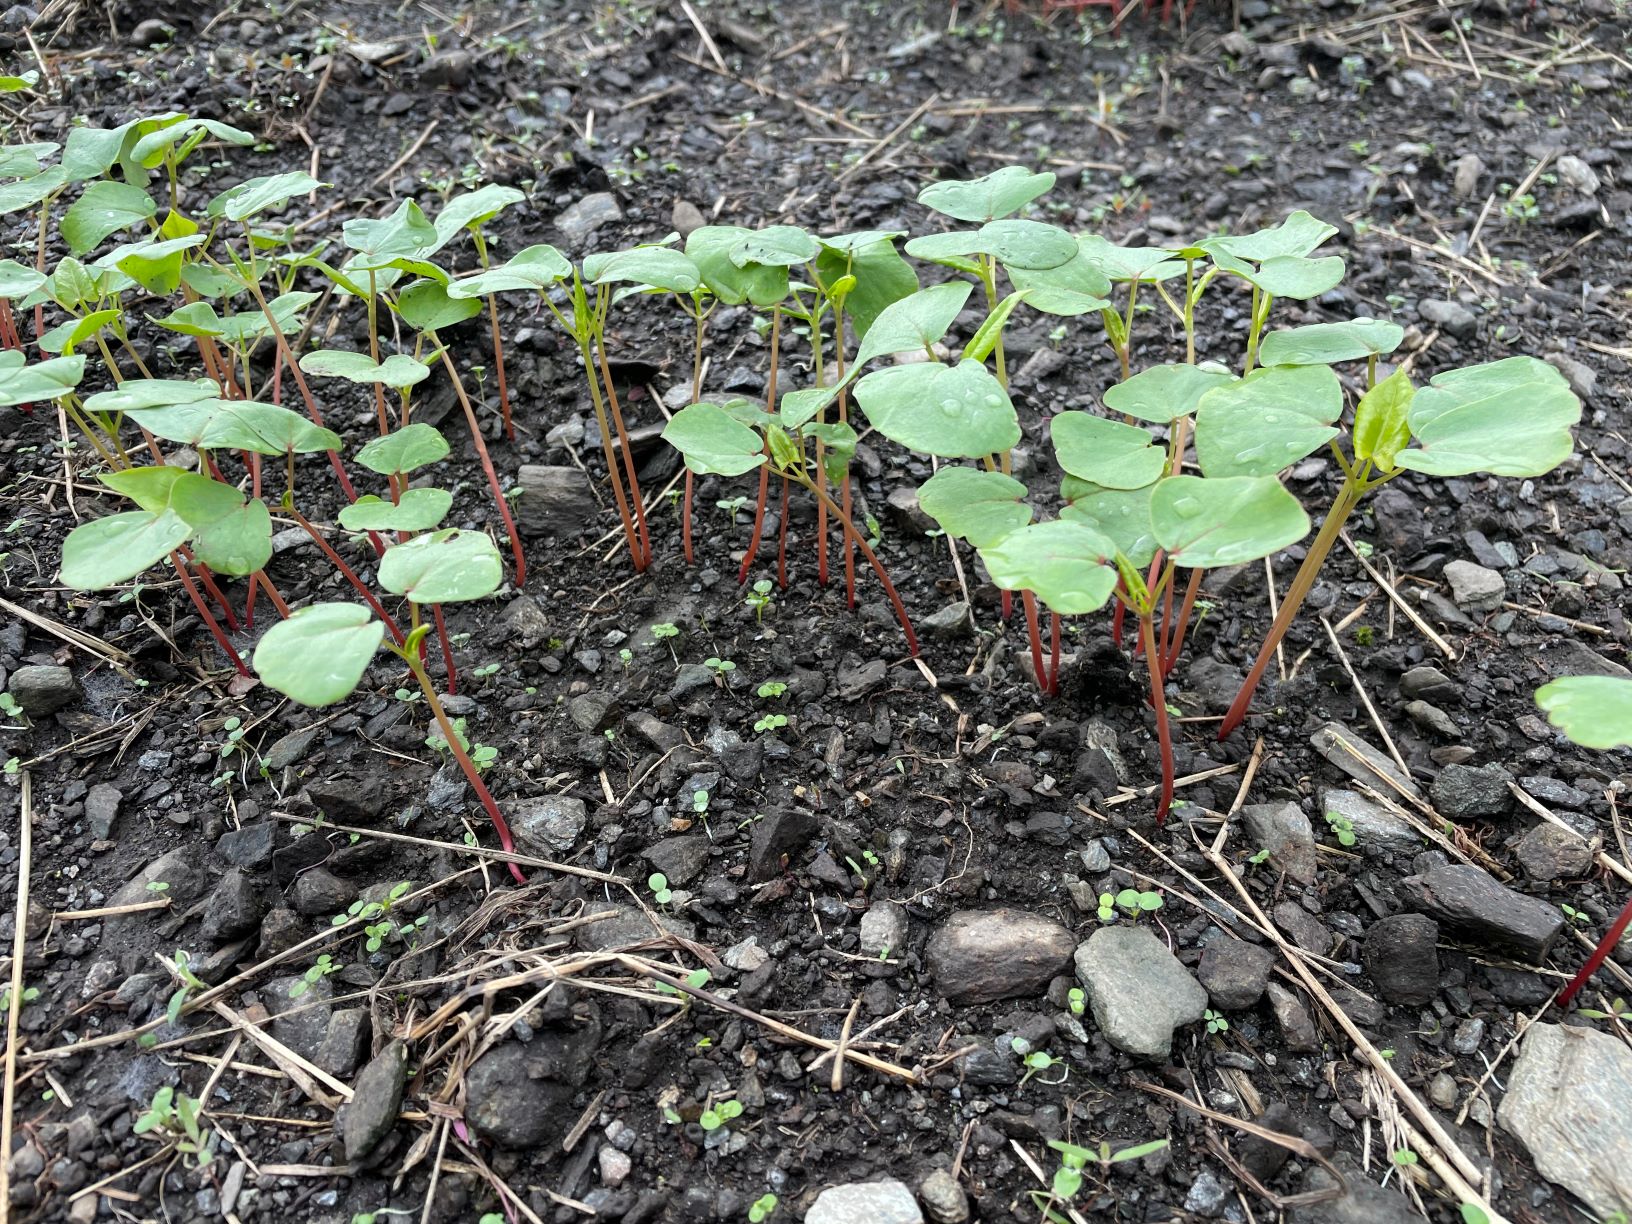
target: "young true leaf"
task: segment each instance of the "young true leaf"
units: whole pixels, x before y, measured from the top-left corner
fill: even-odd
[[[1109,538],[1124,557],[1137,568],[1148,565],[1156,550],[1150,508],[1156,484],[1130,490],[1112,490],[1081,482],[1074,482],[1069,476],[1062,484],[1062,496],[1068,496],[1068,502],[1060,511],[1060,519],[1092,528]]]
[[[1352,437],[1355,460],[1371,460],[1380,471],[1391,471],[1396,465],[1396,457],[1410,442],[1409,409],[1416,393],[1408,374],[1402,368],[1374,386],[1362,397],[1356,409]]]
[[[849,331],[858,341],[865,340],[879,315],[891,304],[917,291],[920,282],[913,268],[896,250],[894,239],[903,235],[894,231],[865,231],[859,233],[821,239],[822,249],[816,261],[816,269],[823,282],[831,285],[846,275],[855,277],[856,285],[844,298],[845,316]]]
[[[1089,527],[1061,519],[1020,528],[979,552],[994,583],[1004,590],[1031,590],[1054,611],[1066,615],[1090,612],[1103,606],[1117,585],[1118,573],[1112,564],[1117,549],[1113,541]]]
[[[403,388],[417,384],[429,376],[429,367],[423,362],[406,354],[391,354],[378,364],[366,354],[336,350],[320,350],[304,354],[299,363],[303,372],[320,377],[337,377],[359,384],[381,384],[395,388]]]
[[[1020,166],[1007,166],[975,180],[939,182],[925,186],[917,197],[919,203],[943,215],[965,222],[986,222],[1011,215],[1051,189],[1056,181],[1052,172],[1033,173]]]
[[[1307,515],[1296,499],[1273,477],[1202,478],[1176,475],[1157,483],[1151,499],[1151,524],[1156,541],[1181,567],[1210,568],[1240,564],[1267,556],[1303,538],[1311,526]]]
[[[698,403],[684,408],[673,416],[663,430],[662,437],[680,452],[687,468],[694,473],[736,476],[759,467],[765,462],[764,441],[755,430],[737,420],[718,404]]]
[[[849,464],[854,455],[858,439],[854,430],[848,423],[838,422],[807,425],[803,430],[804,436],[821,441],[824,445],[824,471],[829,481],[838,485],[847,475]]]
[[[351,531],[424,531],[437,527],[450,509],[452,500],[451,492],[436,488],[412,488],[403,492],[398,503],[368,495],[361,496],[353,503],[341,509],[338,518],[340,526]]]
[[[465,229],[483,225],[511,205],[525,199],[524,193],[512,187],[495,184],[487,184],[476,190],[463,194],[448,202],[438,214],[434,222],[437,240],[432,252],[444,245]]]
[[[519,251],[507,262],[484,271],[451,281],[446,288],[450,296],[459,299],[482,297],[493,294],[524,290],[545,291],[558,282],[572,275],[572,265],[556,248],[547,244],[538,244]]]
[[[161,327],[189,336],[224,339],[236,345],[246,345],[262,339],[272,332],[264,311],[257,309],[220,317],[207,302],[194,302],[179,308],[167,316],[152,320]],[[298,291],[281,295],[266,304],[280,332],[287,335],[298,329],[299,312],[318,298],[316,293]]]
[[[12,407],[29,403],[51,401],[73,390],[83,377],[86,358],[82,356],[57,357],[30,365],[21,350],[2,350],[0,354],[0,407]]]
[[[781,225],[750,232],[730,249],[730,260],[740,268],[756,265],[771,267],[791,267],[806,264],[818,256],[820,247],[816,239],[799,227]]]
[[[479,301],[450,296],[449,290],[435,280],[428,279],[415,282],[400,294],[397,304],[398,311],[404,321],[419,331],[428,332],[455,325],[480,313],[482,308]]]
[[[116,268],[154,294],[162,296],[173,292],[180,285],[185,253],[204,244],[204,237],[197,235],[189,235],[164,240],[122,244],[94,262],[98,268]]]
[[[905,249],[909,255],[937,262],[980,254],[991,256],[1006,268],[1047,269],[1057,267],[1075,258],[1079,250],[1075,237],[1058,227],[1038,222],[1012,218],[989,222],[976,231],[958,231],[919,237],[908,242]]]
[[[242,222],[262,212],[280,207],[297,195],[305,195],[328,185],[302,171],[253,178],[221,192],[211,199],[206,207],[206,216],[212,219],[221,218],[234,222]]]
[[[1113,411],[1151,422],[1164,424],[1193,412],[1202,396],[1215,388],[1235,382],[1234,376],[1226,371],[1185,364],[1151,366],[1123,382],[1107,389],[1103,397],[1105,405]]]
[[[305,706],[324,706],[341,700],[356,689],[386,630],[365,606],[346,603],[318,603],[299,609],[267,630],[255,650],[251,665],[266,685]]]
[[[976,458],[1007,451],[1020,441],[1021,433],[1014,407],[1003,387],[982,363],[970,360],[951,366],[927,362],[877,370],[860,380],[855,387],[856,400],[874,427],[885,436],[907,448],[946,458]]]
[[[1032,521],[1032,508],[1022,501],[1028,492],[1021,482],[1001,473],[950,465],[941,469],[918,489],[920,507],[934,519],[948,535],[965,540],[977,548],[989,546]]]
[[[946,334],[973,290],[973,285],[966,281],[952,281],[917,291],[892,303],[880,312],[857,349],[852,370],[875,358],[893,353],[911,351],[926,352]]]
[[[1070,317],[1110,307],[1111,281],[1101,267],[1085,253],[1086,239],[1078,238],[1078,253],[1058,266],[1046,269],[1026,269],[1006,265],[1009,278],[1017,290],[1026,291],[1026,304],[1043,313]]]
[[[378,567],[378,580],[387,590],[421,604],[460,602],[482,598],[497,589],[503,578],[503,563],[492,541],[485,533],[446,529],[422,535],[388,548]]]
[[[689,294],[703,283],[695,262],[681,252],[665,246],[645,245],[623,251],[586,256],[583,262],[585,278],[598,285],[628,283],[680,294]]]
[[[73,529],[63,541],[60,579],[66,586],[81,590],[101,589],[126,581],[160,561],[187,540],[193,529],[175,512],[167,509],[159,512],[139,511],[120,513],[89,521]]]
[[[166,407],[216,399],[220,389],[209,379],[186,380],[128,379],[115,389],[90,396],[85,401],[86,408],[92,412],[114,414],[128,411]],[[0,366],[5,361],[0,355]]]
[[[1197,403],[1195,433],[1197,460],[1207,477],[1273,476],[1337,436],[1338,431],[1329,424],[1340,416],[1343,405],[1341,384],[1328,366],[1267,368],[1253,372],[1244,379],[1209,391]]]
[[[1574,743],[1586,748],[1607,749],[1632,745],[1632,680],[1617,677],[1584,675],[1559,678],[1536,691],[1536,703],[1548,716],[1549,721]]]
[[[180,117],[174,122],[147,133],[133,144],[128,160],[146,169],[152,169],[160,165],[175,146],[181,145],[177,160],[185,157],[209,135],[235,146],[246,146],[255,143],[255,137],[251,133],[211,119]]]
[[[97,246],[112,233],[138,225],[152,218],[156,212],[156,204],[142,188],[133,185],[105,180],[92,183],[62,217],[60,225],[62,234],[74,255],[81,255]]]
[[[1398,324],[1367,318],[1359,318],[1343,322],[1311,325],[1271,333],[1264,337],[1260,351],[1260,362],[1266,366],[1292,366],[1325,365],[1390,354],[1403,341],[1404,331]]]
[[[1574,447],[1570,428],[1580,420],[1581,406],[1562,375],[1550,365],[1533,357],[1520,356],[1439,374],[1413,397],[1408,412],[1411,434],[1421,449],[1402,450],[1396,458],[1399,466],[1443,477],[1486,471],[1495,475],[1529,477],[1547,473],[1568,457]]]
[[[754,233],[749,229],[733,226],[703,226],[692,232],[686,240],[685,253],[693,262],[703,283],[721,301],[730,304],[749,302],[757,306],[767,307],[782,301],[788,294],[789,285],[787,267],[749,263],[742,266],[732,257]]]
[[[443,436],[429,424],[415,422],[366,444],[357,452],[356,459],[363,466],[379,474],[390,476],[408,473],[445,458],[449,453],[449,447]]]
[[[1050,424],[1057,460],[1064,471],[1079,479],[1110,489],[1138,489],[1154,481],[1161,475],[1166,463],[1166,451],[1153,445],[1149,433],[1142,428],[1100,418],[1081,411],[1068,411],[1056,415]]]
[[[984,362],[996,348],[1001,339],[1008,320],[1018,306],[1028,295],[1026,290],[1018,290],[1006,297],[987,316],[963,350],[959,358]]]
[[[67,320],[40,337],[36,343],[41,350],[48,353],[72,354],[75,348],[94,337],[120,317],[123,312],[116,307],[91,313],[81,318]]]

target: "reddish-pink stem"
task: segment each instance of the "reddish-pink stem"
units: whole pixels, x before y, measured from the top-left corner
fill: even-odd
[[[1629,899],[1614,922],[1581,968],[1557,998],[1557,1005],[1561,1011],[1566,1010],[1575,996],[1602,965],[1619,943],[1632,922],[1632,899]]]
[[[515,568],[515,585],[518,590],[525,586],[526,564],[520,537],[488,450],[472,405],[446,347],[441,345],[435,331],[431,330],[427,334],[432,344],[441,348],[441,356],[464,412],[477,456],[486,476],[493,499],[510,540]]]
[[[286,505],[284,509],[309,536],[341,574],[358,593],[381,620],[399,646],[404,644],[405,639],[400,629],[375,596],[356,574],[315,528],[298,510]]]
[[[1174,791],[1175,773],[1172,741],[1164,690],[1159,652],[1156,646],[1152,612],[1143,613],[1140,618],[1141,635],[1151,684],[1151,699],[1155,714],[1161,758],[1162,778],[1161,792],[1155,815],[1158,826],[1163,824],[1171,806]]]
[[[221,649],[227,656],[241,676],[248,678],[252,674],[230,642],[210,610],[197,586],[193,581],[179,552],[172,551],[170,558],[175,569],[196,610]]]
[[[451,644],[447,633],[443,611],[440,604],[432,604],[431,609],[436,631],[443,656],[447,680],[447,694],[452,696],[457,694],[457,677],[451,649]]]
[[[496,295],[488,295],[488,303],[491,335],[495,357],[495,364],[503,425],[506,438],[513,443],[516,439],[508,393],[506,368],[497,306]]]
[[[760,476],[758,492],[749,543],[739,570],[739,585],[746,582],[753,562],[759,549],[767,507],[770,470],[770,463],[766,462],[760,466]]]
[[[1049,678],[1048,692],[1052,695],[1057,695],[1059,690],[1059,675],[1061,656],[1062,621],[1059,614],[1051,611]]]
[[[1037,605],[1034,593],[1027,590],[1022,592],[1022,599],[1035,678],[1040,692],[1048,693],[1048,678],[1044,660]]]

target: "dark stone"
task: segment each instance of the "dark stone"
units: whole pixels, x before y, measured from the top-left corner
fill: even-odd
[[[1397,887],[1398,893],[1412,907],[1437,919],[1448,932],[1471,943],[1500,948],[1527,962],[1540,964],[1564,927],[1564,917],[1545,901],[1515,892],[1473,865],[1455,864],[1401,879]]]
[[[408,1048],[401,1040],[393,1040],[363,1069],[354,1086],[354,1094],[337,1121],[347,1161],[354,1164],[366,1158],[394,1128],[400,1111],[406,1083],[408,1063]]]
[[[99,783],[91,787],[85,798],[85,816],[93,837],[98,840],[108,840],[118,816],[123,796],[117,788],[105,783]]]
[[[230,940],[245,935],[259,927],[267,907],[257,890],[240,869],[231,867],[223,876],[204,905],[201,932],[204,938],[214,941]]]
[[[793,862],[794,855],[816,835],[820,826],[814,815],[797,809],[779,809],[771,812],[753,825],[748,876],[750,882],[762,882],[774,878]]]
[[[353,884],[336,876],[323,867],[313,867],[299,874],[290,890],[290,902],[295,912],[309,916],[333,916],[345,913],[352,900],[356,899],[357,889]]]
[[[518,471],[517,482],[520,492],[516,499],[513,512],[519,530],[526,537],[546,537],[573,538],[581,534],[600,512],[589,480],[577,467],[524,465]]]
[[[1452,764],[1444,767],[1435,778],[1429,791],[1435,810],[1449,819],[1460,820],[1501,815],[1507,811],[1512,801],[1508,787],[1514,778],[1500,765],[1492,764],[1476,767],[1463,764]]]
[[[1253,1006],[1262,997],[1276,958],[1270,950],[1240,940],[1228,939],[1211,946],[1204,952],[1197,971],[1198,979],[1206,990],[1213,1007],[1226,1010],[1239,1010]]]
[[[1575,831],[1544,821],[1526,832],[1514,847],[1514,854],[1528,877],[1541,882],[1580,877],[1587,872],[1593,862],[1593,847]]]
[[[1399,687],[1402,695],[1409,699],[1416,699],[1439,704],[1447,704],[1461,701],[1462,687],[1435,667],[1423,665],[1412,668],[1401,676]]]
[[[227,864],[252,870],[264,870],[271,862],[276,828],[271,820],[264,820],[247,824],[236,830],[231,830],[223,834],[216,843],[216,852]]]
[[[671,887],[683,886],[696,878],[708,863],[712,844],[705,834],[689,834],[659,840],[642,853],[654,870],[663,874]]]
[[[69,667],[56,665],[25,665],[12,672],[6,689],[29,717],[45,717],[78,700],[82,693]]]
[[[475,1130],[506,1148],[542,1148],[562,1136],[576,1118],[569,1107],[575,1090],[585,1082],[600,1038],[600,1023],[592,1021],[577,1028],[563,1031],[548,1029],[537,1032],[530,1043],[508,1042],[484,1054],[467,1072],[465,1082],[466,1117]]]
[[[1388,1002],[1410,1006],[1425,1006],[1437,996],[1440,985],[1440,967],[1437,954],[1438,926],[1434,919],[1418,914],[1399,914],[1380,919],[1368,929],[1362,952],[1362,960],[1379,994]]]

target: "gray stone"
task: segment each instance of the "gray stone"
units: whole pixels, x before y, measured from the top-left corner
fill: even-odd
[[[573,698],[567,705],[568,716],[580,730],[591,733],[603,731],[617,722],[620,716],[617,699],[608,693],[591,691]]]
[[[1408,854],[1416,852],[1422,846],[1422,837],[1403,817],[1353,791],[1333,787],[1320,793],[1322,818],[1336,816],[1348,821],[1356,836],[1355,849],[1367,854]]]
[[[1319,1033],[1307,1009],[1295,993],[1275,982],[1270,982],[1267,987],[1267,994],[1288,1050],[1294,1053],[1318,1053],[1322,1047]]]
[[[228,864],[253,870],[263,869],[270,865],[274,845],[275,829],[271,820],[248,823],[240,828],[223,833],[216,843],[216,853]]]
[[[1445,704],[1461,701],[1461,687],[1436,667],[1421,665],[1411,669],[1402,675],[1399,685],[1402,695],[1409,699],[1418,699]]]
[[[1415,782],[1401,773],[1395,764],[1351,729],[1338,722],[1324,724],[1311,738],[1311,744],[1326,760],[1351,777],[1385,793],[1397,788],[1412,796],[1421,797],[1421,792]]]
[[[952,1003],[973,1004],[1041,993],[1050,979],[1065,971],[1070,962],[1076,939],[1066,927],[1047,918],[1011,909],[955,912],[931,937],[926,948],[926,962],[940,993]]]
[[[689,834],[663,839],[648,847],[643,856],[655,871],[663,874],[671,887],[679,887],[689,883],[701,873],[709,861],[712,842],[706,834]]]
[[[1336,1198],[1295,1206],[1290,1217],[1292,1224],[1423,1224],[1423,1219],[1403,1192],[1380,1185],[1355,1167],[1345,1168],[1347,1192]],[[1337,1182],[1322,1168],[1313,1165],[1305,1175],[1304,1187],[1307,1192],[1330,1190]]]
[[[1514,847],[1515,856],[1529,878],[1543,882],[1583,876],[1593,862],[1593,847],[1574,831],[1545,820],[1530,829]]]
[[[648,711],[639,711],[629,716],[628,721],[630,726],[638,735],[659,752],[668,753],[685,744],[686,738],[684,732],[662,721]]]
[[[600,511],[589,480],[576,466],[523,465],[518,471],[517,486],[520,491],[515,501],[513,513],[519,530],[526,537],[577,537],[594,519]]]
[[[1477,193],[1485,170],[1483,161],[1477,154],[1469,153],[1458,158],[1451,166],[1453,191],[1459,198],[1470,199]]]
[[[269,749],[263,758],[263,763],[272,771],[280,771],[302,760],[321,731],[320,727],[314,726],[291,731],[278,739]]]
[[[547,1030],[537,1032],[529,1043],[509,1042],[492,1049],[473,1064],[465,1079],[466,1116],[473,1128],[506,1148],[541,1148],[567,1131],[576,1116],[568,1107],[575,1091],[586,1080],[601,1033],[598,1020],[563,1033]]]
[[[372,1040],[372,1022],[368,1008],[356,1007],[337,1010],[330,1018],[323,1040],[313,1061],[321,1069],[338,1078],[347,1078],[354,1074],[368,1051]]]
[[[1584,196],[1595,196],[1601,185],[1600,177],[1590,165],[1580,158],[1573,155],[1565,155],[1558,158],[1554,164],[1554,169],[1560,182],[1574,191]]]
[[[1557,808],[1563,808],[1579,811],[1584,810],[1591,801],[1591,795],[1558,779],[1542,775],[1522,776],[1518,782],[1525,792],[1541,803]]]
[[[918,1196],[930,1224],[965,1224],[970,1218],[970,1209],[967,1196],[963,1188],[947,1169],[936,1168],[925,1177],[919,1186]]]
[[[743,973],[751,973],[770,959],[769,953],[759,945],[757,936],[750,935],[721,953],[721,961],[729,967]]]
[[[335,875],[322,867],[312,867],[302,872],[296,879],[289,892],[291,907],[298,913],[309,916],[332,916],[344,913],[357,894],[356,885]]]
[[[888,514],[895,524],[912,534],[923,535],[930,531],[940,530],[938,524],[921,507],[916,489],[911,486],[897,486],[888,495],[886,505]]]
[[[695,929],[690,923],[660,914],[654,915],[656,927],[643,911],[632,906],[593,903],[587,911],[587,916],[611,912],[611,918],[589,923],[573,931],[575,941],[580,950],[594,952],[624,949],[661,940],[671,934],[687,940],[695,938]]]
[[[600,1147],[597,1153],[597,1163],[602,1184],[613,1189],[620,1187],[632,1172],[633,1164],[631,1157],[609,1143]]]
[[[535,797],[510,799],[503,802],[502,806],[518,846],[527,853],[545,858],[574,849],[587,823],[587,809],[583,800],[567,795],[545,795]]]
[[[324,976],[309,984],[298,994],[292,993],[304,984],[304,976],[289,976],[272,979],[261,992],[261,1000],[272,1020],[271,1032],[274,1039],[311,1061],[317,1058],[325,1040],[332,1012],[329,1002],[334,992],[329,978]]]
[[[1207,992],[1213,1007],[1225,1010],[1239,1010],[1254,1006],[1262,996],[1276,958],[1274,953],[1268,949],[1234,939],[1225,939],[1205,950],[1197,970],[1197,977]]]
[[[1075,967],[1097,1023],[1109,1044],[1133,1056],[1161,1061],[1170,1057],[1173,1032],[1178,1028],[1201,1019],[1208,1005],[1208,994],[1163,942],[1146,927],[1122,924],[1099,928],[1075,951]]]
[[[1614,1036],[1587,1028],[1537,1023],[1526,1032],[1497,1115],[1502,1126],[1521,1141],[1530,1152],[1539,1173],[1580,1197],[1598,1216],[1607,1217],[1632,1203],[1632,1117],[1625,1105],[1632,1096],[1632,1051]]]
[[[805,1224],[923,1224],[923,1215],[910,1189],[899,1181],[891,1179],[877,1182],[848,1184],[829,1187],[818,1196],[804,1217]]]
[[[1454,302],[1438,299],[1424,299],[1418,303],[1418,314],[1427,322],[1454,337],[1468,338],[1474,335],[1477,329],[1477,317],[1466,307]]]
[[[172,36],[173,28],[160,18],[148,18],[136,24],[130,31],[129,40],[133,47],[149,48],[168,42]]]
[[[258,928],[267,909],[266,903],[255,887],[237,867],[225,872],[203,907],[201,933],[207,940],[218,941],[234,939],[248,934]]]
[[[1305,885],[1314,883],[1317,868],[1314,838],[1309,819],[1295,802],[1247,805],[1242,810],[1248,836],[1254,847],[1269,850],[1274,861],[1295,880]]]
[[[908,929],[908,919],[905,909],[894,901],[879,900],[872,902],[862,916],[859,925],[860,951],[863,956],[878,956],[888,953],[899,955],[905,945]]]
[[[347,1161],[354,1164],[368,1156],[393,1129],[401,1108],[407,1078],[408,1048],[402,1041],[393,1040],[363,1070],[353,1087],[353,1095],[338,1123]]]
[[[1449,764],[1442,769],[1431,784],[1430,795],[1435,809],[1441,815],[1454,821],[1502,815],[1507,811],[1513,800],[1508,786],[1513,780],[1512,775],[1499,765],[1492,764],[1476,767],[1463,764]]]
[[[1202,1218],[1216,1218],[1222,1215],[1229,1199],[1230,1189],[1211,1169],[1203,1168],[1192,1183],[1187,1193],[1183,1204],[1186,1212]]]
[[[1399,896],[1414,908],[1437,919],[1448,932],[1471,943],[1500,948],[1529,963],[1539,964],[1563,929],[1564,919],[1558,910],[1545,901],[1513,891],[1473,865],[1454,864],[1404,878],[1396,885]]]
[[[888,671],[888,662],[882,658],[874,658],[856,662],[841,669],[836,677],[838,698],[847,702],[856,701],[870,693],[885,681]]]
[[[797,809],[783,809],[772,811],[754,823],[751,836],[748,878],[750,882],[758,883],[773,879],[794,861],[795,854],[803,849],[815,835],[820,826],[813,814]]]
[[[571,248],[580,247],[590,239],[600,227],[622,220],[622,211],[613,195],[603,192],[589,195],[573,203],[555,218],[555,224]]]
[[[160,896],[168,898],[174,908],[188,904],[203,895],[206,879],[202,866],[202,855],[195,844],[185,844],[152,861],[117,891],[107,902],[109,907],[120,907],[150,901]],[[167,885],[162,889],[149,888],[153,884]]]
[[[945,640],[956,640],[969,637],[974,633],[975,625],[971,604],[962,600],[956,600],[918,622],[919,626],[927,637]]]
[[[98,783],[91,787],[85,798],[85,816],[95,840],[108,840],[118,816],[123,797],[118,788],[106,783]]]
[[[691,233],[707,224],[705,216],[696,205],[685,199],[677,199],[672,206],[671,215],[671,225],[680,235],[682,239],[688,238]]]
[[[1400,914],[1381,918],[1368,929],[1362,951],[1362,961],[1380,996],[1388,1002],[1409,1006],[1424,1006],[1437,996],[1440,986],[1440,967],[1437,954],[1438,926],[1432,918],[1418,914]]]
[[[1544,359],[1564,376],[1575,394],[1584,401],[1591,401],[1595,396],[1597,377],[1597,371],[1578,359],[1563,353],[1551,353]]]
[[[1405,713],[1421,728],[1444,739],[1454,741],[1461,739],[1461,730],[1453,719],[1444,711],[1426,701],[1414,700],[1405,705]]]
[[[1539,657],[1551,678],[1572,675],[1593,675],[1610,676],[1623,679],[1632,679],[1632,670],[1600,654],[1573,638],[1561,637],[1548,643],[1546,652]]]
[[[10,674],[7,690],[24,712],[31,717],[44,717],[78,700],[81,695],[79,686],[69,667],[54,665],[23,665]]]
[[[1468,561],[1454,560],[1445,565],[1443,575],[1451,589],[1452,597],[1458,607],[1470,613],[1479,614],[1494,611],[1504,600],[1507,592],[1505,580],[1499,572]]]
[[[549,638],[549,622],[534,596],[523,593],[510,601],[500,619],[504,638],[525,649],[532,649]]]

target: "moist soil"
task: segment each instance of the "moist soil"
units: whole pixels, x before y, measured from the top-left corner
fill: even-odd
[[[20,104],[13,141],[174,108],[247,126],[263,143],[222,153],[211,192],[246,175],[307,166],[333,186],[286,215],[314,242],[409,195],[428,209],[481,180],[517,184],[528,196],[492,226],[500,252],[547,240],[574,255],[651,240],[698,221],[925,231],[918,186],[1022,162],[1058,171],[1045,216],[1132,245],[1257,227],[1302,206],[1339,226],[1348,279],[1319,301],[1277,309],[1280,324],[1371,315],[1399,320],[1415,376],[1525,352],[1554,360],[1585,401],[1576,457],[1543,479],[1397,480],[1352,524],[1240,733],[1215,743],[1216,720],[1270,619],[1263,566],[1214,574],[1172,689],[1182,801],[1163,829],[1152,821],[1157,754],[1140,669],[1095,616],[1066,625],[1060,695],[1038,697],[1023,633],[965,555],[973,627],[946,546],[906,495],[929,469],[873,438],[857,452],[857,501],[925,641],[915,664],[870,573],[847,610],[836,532],[829,584],[816,581],[814,512],[793,499],[784,586],[757,612],[736,579],[749,531],[751,482],[698,480],[695,565],[684,563],[660,405],[687,402],[691,370],[685,319],[644,302],[618,308],[609,340],[648,499],[655,565],[636,575],[623,552],[580,369],[546,314],[512,297],[502,311],[519,442],[499,436],[492,371],[480,383],[496,463],[507,487],[530,464],[587,469],[597,504],[536,496],[526,590],[448,610],[460,671],[452,707],[497,755],[486,781],[512,815],[531,809],[529,853],[588,873],[529,866],[525,889],[469,846],[497,844],[468,788],[429,746],[425,706],[395,695],[407,677],[381,661],[346,704],[316,712],[238,685],[171,576],[99,596],[56,583],[59,540],[84,515],[113,508],[49,411],[12,413],[0,450],[8,506],[0,667],[64,663],[80,689],[61,711],[0,729],[21,770],[0,789],[8,948],[25,793],[33,814],[12,1200],[16,1218],[339,1219],[386,1208],[431,1219],[741,1220],[766,1192],[799,1219],[826,1186],[952,1172],[975,1219],[1037,1221],[1052,1139],[1170,1147],[1090,1174],[1076,1207],[1089,1220],[1272,1219],[1287,1198],[1322,1186],[1314,1149],[1347,1176],[1349,1195],[1288,1208],[1296,1219],[1462,1218],[1426,1166],[1397,1168],[1399,1101],[1281,961],[1273,995],[1179,1030],[1166,1059],[1125,1055],[1072,1006],[1070,948],[1100,927],[1097,894],[1135,885],[1166,897],[1145,924],[1189,967],[1231,935],[1262,943],[1242,897],[1201,851],[1242,804],[1300,804],[1319,842],[1311,873],[1287,871],[1233,815],[1222,853],[1257,905],[1322,962],[1338,1004],[1490,1176],[1494,1204],[1513,1221],[1586,1218],[1493,1117],[1517,1034],[1619,909],[1625,888],[1580,858],[1553,871],[1514,847],[1548,808],[1625,860],[1612,802],[1629,757],[1574,749],[1541,720],[1530,695],[1547,678],[1625,663],[1632,454],[1626,430],[1627,25],[1611,4],[1335,5],[1199,5],[1185,30],[1068,11],[898,5],[695,5],[708,46],[681,5],[311,3],[14,7],[0,21],[13,62],[44,56],[52,87]],[[1390,1003],[1361,962],[1373,923],[1415,906],[1401,878],[1466,858],[1577,918],[1540,969],[1444,932],[1425,1000]],[[1118,374],[1097,324],[1032,317],[1011,329],[1007,354],[1027,435],[1019,467],[1051,484],[1046,417],[1093,403]],[[1383,750],[1382,726],[1425,795],[1416,845],[1328,828],[1325,793],[1346,779],[1310,742],[1331,721]],[[928,945],[955,912],[1008,909],[1066,928],[1066,957],[965,968],[932,963]],[[725,307],[712,318],[708,391],[763,394],[769,353],[762,319]],[[132,1127],[163,1085],[207,1100],[219,1147],[205,1169]],[[444,420],[462,525],[496,525],[446,380],[434,377],[415,419]],[[290,603],[347,595],[313,548],[289,541],[269,570]],[[1200,356],[1236,360],[1245,338],[1245,298],[1218,292],[1205,305]],[[621,944],[709,982],[688,1005],[596,951]],[[1464,611],[1441,574],[1452,560],[1488,565],[1506,582],[1497,608]],[[854,1046],[916,1079],[817,1058],[765,1020]],[[376,950],[357,926],[287,952],[407,881]],[[221,995],[166,1022],[177,950]],[[312,334],[342,348],[367,340],[357,308],[324,300]],[[325,405],[352,447],[371,436],[371,404],[325,386]],[[1183,356],[1161,308],[1141,316],[1136,365]],[[1317,456],[1288,477],[1313,513],[1329,502],[1338,473]],[[200,374],[166,333],[139,328],[137,349],[176,377]],[[1228,1123],[1246,1117],[1307,1141],[1285,1161]],[[480,319],[448,337],[465,367],[493,365]],[[302,467],[314,519],[337,509],[324,470]],[[751,580],[776,578],[776,499]],[[33,225],[11,219],[7,254],[32,259]],[[1027,1076],[1013,1036],[1059,1061]],[[89,920],[70,913],[136,901],[170,904]],[[743,1112],[712,1131],[702,1110],[728,1098]],[[155,1036],[73,1048],[158,1020]],[[1588,997],[1627,993],[1613,962]],[[790,338],[791,386],[804,385],[806,349]],[[645,881],[661,868],[674,894],[661,908]],[[962,1218],[941,1177],[934,1218]],[[1274,559],[1281,587],[1303,552]]]

